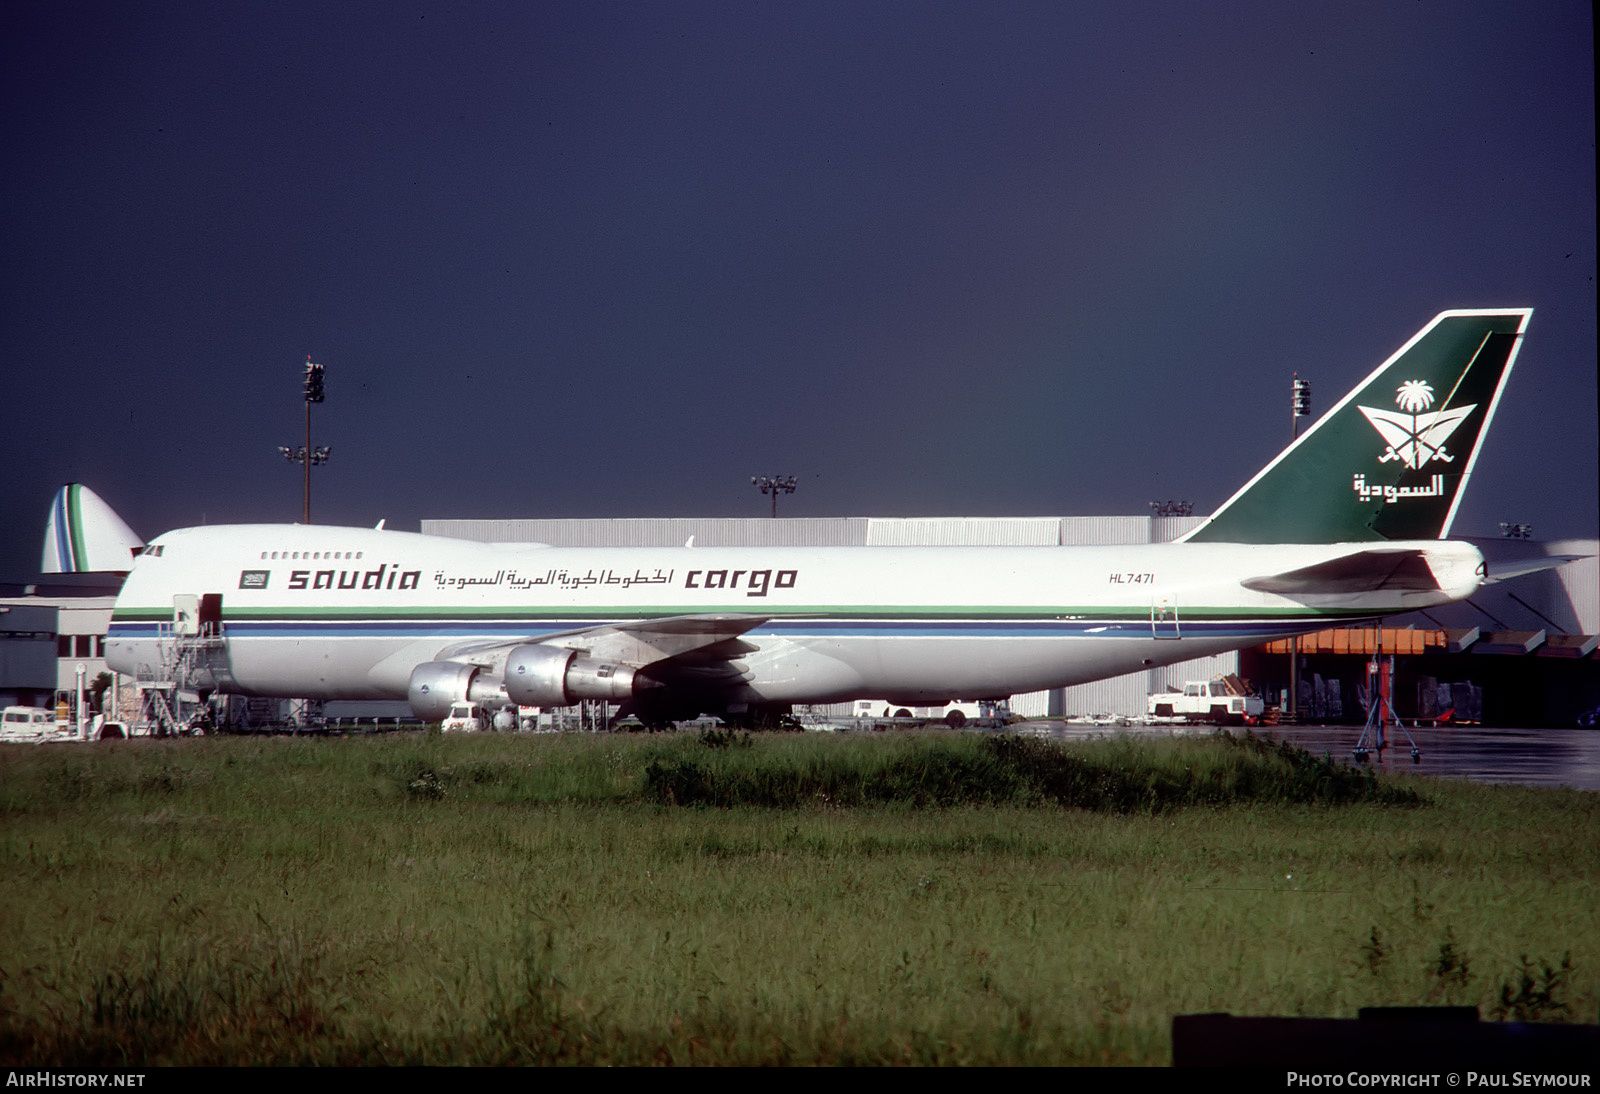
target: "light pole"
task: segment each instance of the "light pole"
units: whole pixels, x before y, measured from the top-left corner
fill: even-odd
[[[1310,415],[1310,399],[1311,389],[1309,380],[1302,380],[1296,371],[1293,375],[1292,386],[1291,413],[1292,441],[1298,438],[1299,418]],[[1298,721],[1298,635],[1290,638],[1291,648],[1289,656],[1289,697],[1286,718],[1291,724]]]
[[[80,740],[86,739],[85,722],[85,684],[87,665],[79,661],[76,665],[76,713],[77,735]]]
[[[762,494],[770,494],[772,499],[772,517],[776,518],[776,508],[778,493],[793,493],[797,488],[797,477],[792,475],[771,477],[763,476],[752,476],[750,480],[752,485],[756,485]]]
[[[1296,371],[1292,384],[1292,439],[1296,439],[1298,435],[1299,418],[1310,415],[1310,404],[1311,386],[1309,380],[1301,380]]]
[[[278,451],[290,462],[304,465],[303,510],[303,523],[310,525],[311,466],[327,463],[332,449],[328,446],[311,447],[311,404],[324,402],[324,366],[312,362],[308,356],[305,364],[304,383],[305,411],[305,444],[297,449],[282,445],[278,446]]]

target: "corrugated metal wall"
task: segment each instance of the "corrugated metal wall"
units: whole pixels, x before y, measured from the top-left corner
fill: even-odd
[[[1086,517],[794,518],[429,519],[421,521],[421,533],[488,542],[535,542],[561,546],[680,546],[692,535],[699,546],[1031,546],[1165,543],[1201,523],[1201,517],[1093,516]]]
[[[1554,541],[1550,545],[1551,554],[1581,554],[1590,556],[1562,567],[1555,571],[1555,576],[1565,591],[1568,605],[1574,614],[1578,629],[1570,633],[1600,634],[1600,558],[1593,557],[1600,553],[1600,542],[1591,539]]]
[[[1060,543],[1068,546],[1149,543],[1151,518],[1147,516],[1079,516],[1060,518]]]
[[[866,544],[869,518],[630,518],[588,519],[572,518],[483,520],[455,519],[422,520],[420,529],[424,534],[491,542],[532,542],[575,547],[647,546],[682,546],[692,535],[697,546],[857,546]]]
[[[868,518],[867,545],[872,546],[1055,546],[1060,544],[1061,519],[1054,517],[1030,518]]]
[[[1154,543],[1169,542],[1177,539],[1182,535],[1203,523],[1208,518],[1203,516],[1183,516],[1179,517],[1150,517],[1151,536],[1149,541]]]

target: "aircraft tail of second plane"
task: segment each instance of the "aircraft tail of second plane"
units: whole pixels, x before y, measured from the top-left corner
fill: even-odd
[[[144,543],[102,498],[86,486],[74,483],[61,487],[52,501],[45,531],[41,564],[41,573],[128,572]]]

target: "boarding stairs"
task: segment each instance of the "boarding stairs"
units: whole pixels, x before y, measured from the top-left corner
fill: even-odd
[[[202,708],[198,692],[213,686],[216,676],[215,669],[224,665],[227,646],[221,623],[206,623],[194,634],[179,633],[172,623],[158,623],[156,664],[141,664],[136,667],[135,682],[140,699],[140,721],[145,733],[155,736],[187,735],[196,732],[192,716]]]

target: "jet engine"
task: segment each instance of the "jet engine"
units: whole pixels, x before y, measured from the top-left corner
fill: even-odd
[[[630,667],[613,662],[599,661],[582,655],[579,651],[544,645],[530,644],[516,647],[508,655],[505,671],[505,690],[511,701],[530,706],[567,706],[586,699],[620,701],[634,697],[635,671]]]
[[[500,679],[483,675],[479,665],[434,660],[418,665],[410,674],[407,696],[414,715],[426,721],[439,721],[447,717],[452,704],[465,701],[490,703],[506,701],[506,694]]]

